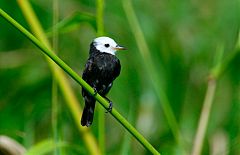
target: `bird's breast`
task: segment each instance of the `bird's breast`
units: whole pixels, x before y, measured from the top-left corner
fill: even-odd
[[[105,78],[106,80],[109,79],[110,81],[113,80],[119,75],[121,66],[120,67],[120,63],[117,57],[113,55],[107,54],[102,54],[95,58],[95,59],[98,70],[98,74],[99,78]]]
[[[117,66],[119,62],[118,58],[116,56],[108,55],[110,54],[106,54],[102,55],[96,58],[97,67],[102,70],[106,70],[110,71],[115,69]]]

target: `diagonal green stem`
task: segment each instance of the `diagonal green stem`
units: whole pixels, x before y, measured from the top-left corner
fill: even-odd
[[[17,22],[1,9],[0,10],[0,15],[7,21],[17,29],[25,36],[34,44],[47,56],[66,72],[70,76],[87,91],[92,95],[94,96],[97,101],[106,109],[107,109],[109,105],[107,101],[101,96],[98,94],[94,95],[95,94],[93,89],[75,72],[63,61],[50,50],[45,46],[35,37]],[[119,114],[115,108],[113,108],[111,112],[110,112],[115,119],[121,124],[125,127],[125,129],[129,131],[146,149],[153,154],[157,155],[161,154],[140,134],[122,115]]]

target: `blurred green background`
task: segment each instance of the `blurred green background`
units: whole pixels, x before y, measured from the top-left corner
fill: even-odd
[[[146,59],[141,53],[141,45],[136,44],[139,38],[134,37],[134,30],[131,26],[130,14],[124,5],[126,1],[117,1],[105,0],[104,11],[104,26],[105,34],[129,49],[123,52],[116,54],[121,61],[122,68],[120,76],[115,80],[114,85],[108,96],[114,102],[114,106],[132,125],[136,127],[157,150],[163,154],[183,154],[179,145],[175,140],[162,106],[162,100],[158,96],[158,90],[163,90],[175,116],[182,136],[181,142],[186,154],[190,154],[199,121],[207,86],[208,76],[215,63],[219,46],[224,47],[223,62],[232,52],[236,52],[235,48],[238,38],[240,19],[240,0],[212,0],[208,1],[192,0],[168,0],[155,1],[134,0],[131,2],[138,20],[141,29],[150,52],[150,59]],[[78,131],[68,107],[67,107],[60,91],[57,96],[58,113],[57,120],[57,130],[53,130],[52,115],[52,107],[53,89],[52,85],[53,77],[44,57],[32,43],[3,19],[0,17],[0,134],[11,137],[20,143],[28,150],[38,143],[47,139],[53,139],[56,134],[59,140],[69,143],[68,147],[62,147],[54,154],[90,154],[83,142],[82,134]],[[239,53],[227,66],[226,70],[220,76],[217,81],[216,91],[203,145],[202,154],[214,154],[216,148],[221,148],[222,152],[216,154],[229,154],[236,155],[240,154],[240,70],[240,58]],[[73,21],[61,26],[58,30],[58,55],[63,60],[81,76],[88,55],[89,45],[97,34],[95,17],[97,6],[97,2],[93,0],[58,0],[59,20],[60,24],[72,17]],[[106,144],[100,147],[105,147],[105,153],[110,155],[127,154],[150,154],[109,114],[104,114],[105,122],[104,134]],[[31,0],[31,4],[50,40],[52,43],[53,13],[53,2],[45,0]],[[12,0],[8,1],[0,0],[0,7],[30,31],[29,27],[17,2]],[[100,137],[98,115],[99,111],[106,111],[102,108],[96,108],[94,122],[90,129],[96,140]],[[81,88],[73,79],[68,78],[82,108],[84,104],[81,95]],[[94,20],[87,20],[81,17],[77,18],[79,14],[89,16]],[[160,82],[154,81],[151,76],[156,77]]]

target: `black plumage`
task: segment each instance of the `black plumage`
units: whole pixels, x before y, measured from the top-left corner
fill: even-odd
[[[88,84],[94,88],[96,92],[100,94],[101,96],[105,97],[111,88],[113,84],[113,81],[119,76],[121,68],[120,62],[118,58],[113,54],[107,53],[99,50],[94,46],[96,46],[94,42],[92,42],[90,46],[89,57],[85,66],[85,69],[82,75],[82,77]],[[82,95],[85,101],[85,105],[82,116],[81,121],[81,125],[84,126],[89,126],[92,124],[93,120],[95,104],[96,101],[93,96],[89,94],[86,90],[82,89]],[[108,44],[103,45],[107,48],[110,45]]]

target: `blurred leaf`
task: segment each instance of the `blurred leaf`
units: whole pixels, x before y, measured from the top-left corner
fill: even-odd
[[[61,141],[57,143],[53,143],[55,142],[51,139],[46,139],[48,140],[44,140],[38,143],[29,149],[26,153],[26,155],[37,155],[35,154],[42,155],[48,153],[52,151],[54,151],[54,149],[64,147],[66,147],[70,145],[65,142],[61,142]]]
[[[54,26],[47,31],[47,35],[50,36],[53,34],[53,30],[57,30],[60,33],[64,33],[72,31],[78,27],[81,23],[87,23],[91,25],[95,30],[97,29],[96,26],[96,17],[93,15],[88,13],[82,12],[76,12],[71,16],[67,18],[64,19]]]
[[[36,58],[36,55],[33,54],[32,50],[24,48],[23,49],[19,49],[8,51],[0,52],[0,69],[12,69],[17,68],[30,63],[30,61]]]

